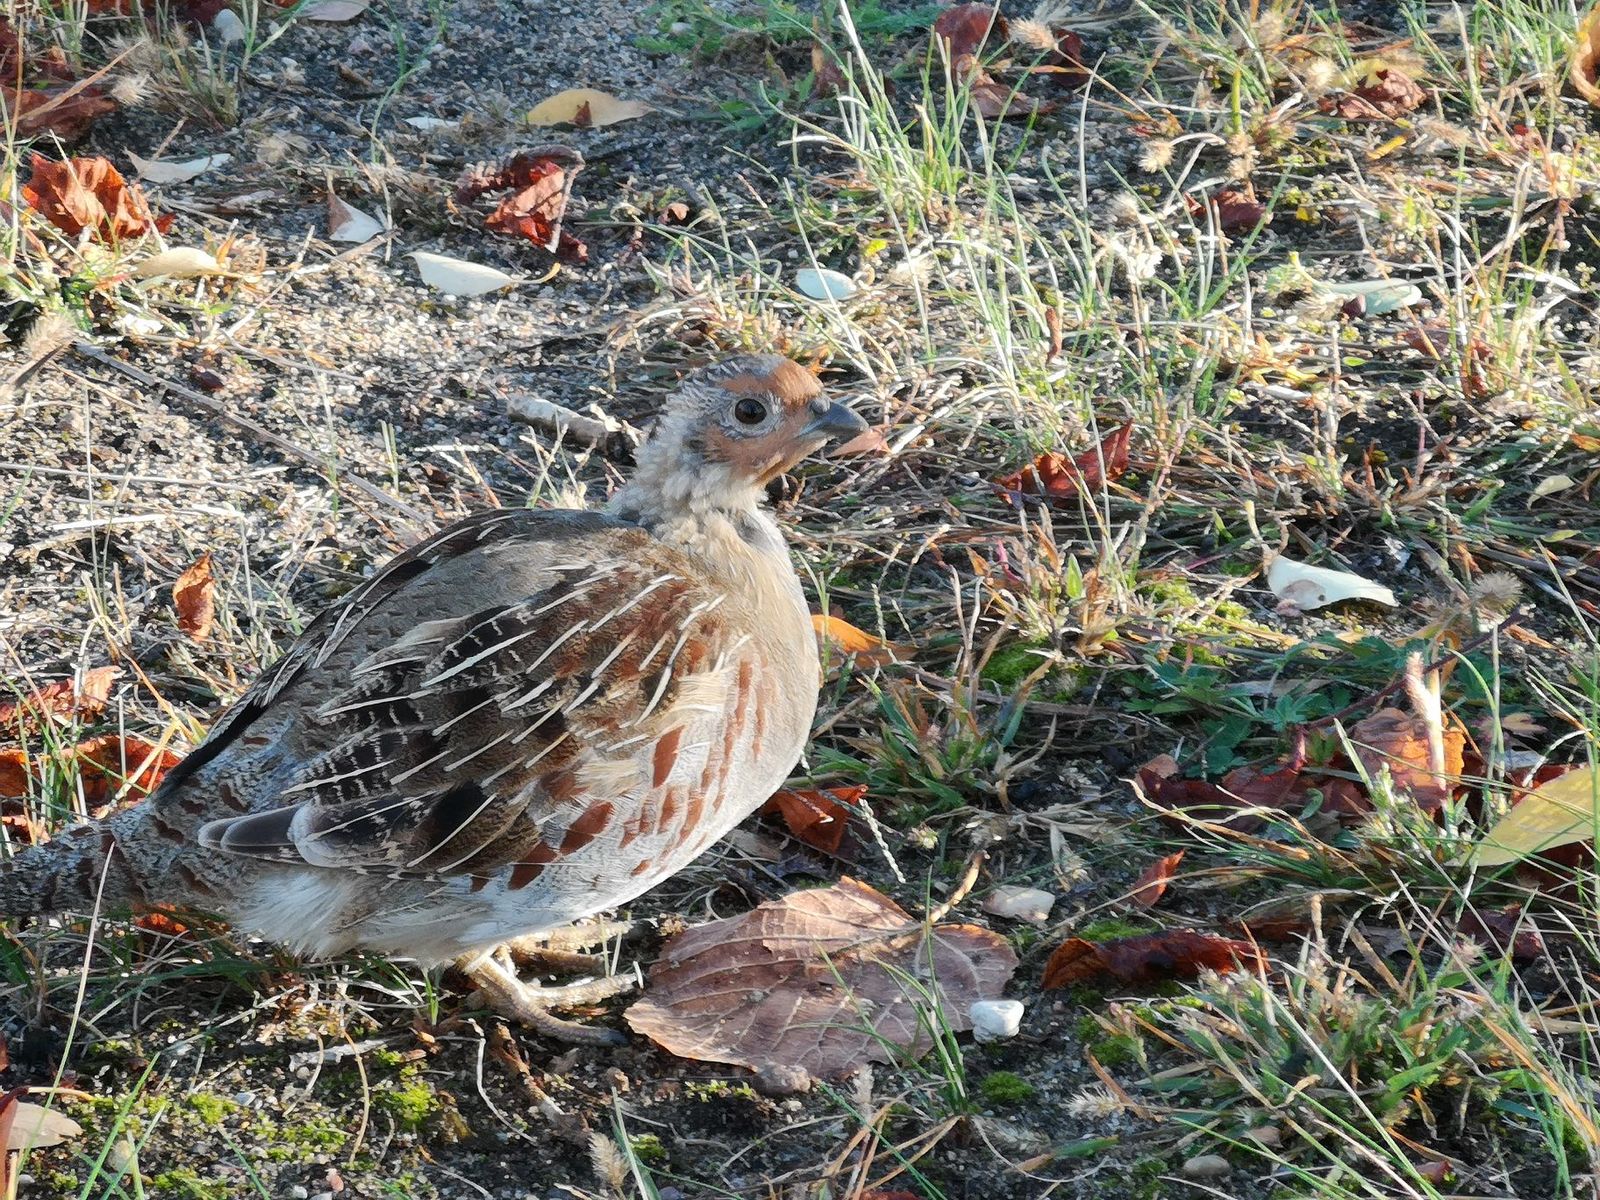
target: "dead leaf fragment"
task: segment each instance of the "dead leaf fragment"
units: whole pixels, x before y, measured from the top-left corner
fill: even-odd
[[[805,844],[829,854],[838,854],[848,827],[849,808],[857,805],[867,792],[865,784],[827,789],[779,789],[760,809],[762,815],[778,815],[791,834]]]
[[[77,237],[87,229],[95,239],[114,241],[137,237],[164,226],[152,214],[139,188],[126,182],[112,164],[103,157],[77,158],[56,162],[35,153],[31,157],[31,176],[21,191],[28,205],[69,236]]]
[[[896,1046],[919,1054],[931,1044],[917,1000],[900,976],[910,976],[937,993],[941,1018],[958,1031],[970,1028],[969,1010],[974,1000],[997,998],[1017,966],[1017,956],[999,935],[970,925],[940,925],[929,931],[890,900],[860,882],[847,878],[831,887],[794,893],[742,915],[693,928],[669,942],[651,972],[645,997],[626,1012],[631,1027],[680,1057],[739,1065],[756,1072],[798,1068],[817,1078],[837,1078],[870,1061],[891,1061]]]
[[[69,720],[88,720],[98,715],[106,706],[112,685],[119,672],[118,668],[107,666],[84,672],[81,688],[74,679],[56,681],[19,700],[0,703],[0,728],[19,724],[24,728],[37,728],[40,718],[57,717]]]
[[[1171,930],[1096,943],[1080,938],[1069,939],[1054,951],[1046,964],[1043,987],[1060,988],[1109,976],[1122,983],[1130,984],[1194,977],[1203,969],[1225,973],[1242,968],[1256,970],[1263,964],[1258,951],[1249,943],[1190,930]]]
[[[1088,489],[1119,479],[1129,469],[1132,425],[1129,421],[1111,434],[1098,445],[1072,458],[1054,451],[1042,455],[1029,467],[996,481],[996,487],[1007,493],[1042,496],[1057,500],[1071,499]]]
[[[206,552],[178,578],[173,587],[173,597],[179,629],[192,640],[203,641],[210,637],[215,617],[215,581],[210,553]]]
[[[78,774],[85,804],[93,818],[103,815],[116,803],[137,801],[154,791],[166,774],[182,760],[181,755],[134,734],[107,734],[82,741],[66,754]]]
[[[575,178],[585,163],[580,153],[562,145],[547,145],[520,152],[497,164],[480,164],[468,169],[457,183],[454,200],[461,205],[481,196],[508,190],[512,192],[484,219],[485,227],[504,236],[523,238],[569,261],[586,262],[589,250],[583,242],[564,231],[562,224]]]
[[[1358,722],[1349,729],[1349,739],[1364,773],[1369,777],[1376,777],[1381,768],[1388,768],[1395,792],[1411,795],[1424,812],[1435,813],[1450,796],[1464,773],[1465,732],[1458,727],[1443,729],[1443,771],[1437,773],[1431,765],[1428,721],[1395,708],[1385,708]]]
[[[1596,4],[1582,21],[1578,29],[1571,60],[1569,77],[1575,91],[1592,106],[1600,107],[1600,4]]]
[[[1347,120],[1394,120],[1415,110],[1427,102],[1430,93],[1399,68],[1388,67],[1374,70],[1365,84],[1338,97],[1326,97],[1321,103],[1323,112],[1331,112]]]
[[[897,648],[863,631],[846,621],[830,615],[813,614],[812,618],[815,632],[819,639],[840,653],[854,657],[858,666],[869,668],[887,665],[899,661]]]
[[[1198,219],[1203,217],[1208,208],[1214,213],[1216,228],[1226,234],[1246,234],[1254,231],[1270,221],[1270,212],[1267,206],[1257,201],[1250,192],[1233,189],[1223,189],[1202,200],[1194,196],[1184,197],[1191,215]]]
[[[984,3],[965,3],[955,5],[943,11],[933,25],[932,36],[937,41],[942,41],[946,48],[948,62],[953,65],[964,57],[977,55],[985,46],[993,47],[1002,44],[1008,36],[1008,27],[1004,17],[999,15],[992,5]]]
[[[1185,856],[1186,851],[1181,850],[1160,858],[1142,873],[1130,895],[1130,900],[1139,907],[1148,909],[1156,905],[1164,895],[1173,876]]]

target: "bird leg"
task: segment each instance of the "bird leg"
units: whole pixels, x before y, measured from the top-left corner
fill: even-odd
[[[550,1008],[592,1004],[640,986],[637,969],[630,975],[608,976],[561,987],[545,987],[519,977],[510,961],[509,949],[499,946],[492,951],[459,959],[458,967],[468,976],[489,1008],[555,1040],[576,1044],[623,1045],[627,1039],[619,1031],[572,1022],[552,1015]],[[571,955],[589,965],[589,956]]]
[[[592,974],[605,972],[608,966],[602,956],[578,952],[601,944],[614,938],[620,939],[633,931],[636,922],[596,919],[536,934],[527,935],[507,941],[504,947],[518,968],[534,968],[539,974]]]

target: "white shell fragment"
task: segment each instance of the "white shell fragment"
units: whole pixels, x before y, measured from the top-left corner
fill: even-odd
[[[223,165],[232,160],[229,154],[216,154],[184,161],[156,159],[145,159],[129,150],[127,157],[134,165],[142,181],[155,185],[183,183],[193,179],[211,168]]]
[[[858,292],[857,285],[847,276],[837,271],[825,268],[803,268],[796,272],[795,281],[796,289],[811,299],[841,301],[849,298]]]
[[[1014,1000],[980,1000],[972,1003],[969,1013],[975,1038],[980,1044],[1009,1039],[1018,1035],[1024,1010],[1022,1002]]]
[[[1342,282],[1321,282],[1317,284],[1319,292],[1349,299],[1361,299],[1364,303],[1364,314],[1368,316],[1382,315],[1422,303],[1424,299],[1423,293],[1413,284],[1403,281],[1380,279]]]
[[[211,21],[210,28],[224,46],[246,40],[247,31],[241,19],[231,9],[223,8]]]
[[[402,123],[424,132],[457,127],[458,122],[453,120],[425,115],[421,115],[404,118]]]
[[[344,23],[353,20],[368,9],[369,0],[311,0],[300,9],[300,15],[307,20],[331,23]]]
[[[420,276],[427,285],[447,294],[464,298],[476,297],[505,288],[519,282],[516,278],[491,267],[432,253],[412,252]]]
[[[1270,562],[1267,571],[1267,583],[1272,592],[1282,601],[1281,610],[1308,611],[1350,599],[1367,600],[1397,608],[1398,603],[1391,589],[1352,573],[1309,565],[1279,555]]]
[[[348,243],[362,243],[385,232],[388,228],[382,221],[349,205],[331,192],[328,198],[328,239],[333,242]]]
[[[1039,889],[1020,886],[1003,885],[997,888],[983,900],[982,907],[985,912],[994,915],[1042,924],[1047,921],[1056,899],[1053,893]]]

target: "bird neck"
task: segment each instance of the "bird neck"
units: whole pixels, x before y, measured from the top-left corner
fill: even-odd
[[[654,536],[704,561],[718,573],[737,573],[750,569],[752,554],[791,570],[786,544],[775,521],[762,504],[765,495],[751,483],[733,481],[722,464],[701,464],[694,470],[686,469],[681,460],[669,464],[665,459],[642,451],[635,476],[614,494],[605,510],[613,516],[647,528]]]

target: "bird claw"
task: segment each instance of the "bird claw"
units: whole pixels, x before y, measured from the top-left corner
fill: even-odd
[[[477,957],[476,961],[464,962],[462,967],[477,988],[477,994],[491,1010],[525,1025],[554,1040],[572,1044],[619,1046],[627,1044],[627,1037],[616,1030],[584,1024],[555,1016],[550,1009],[596,1004],[611,997],[631,991],[640,985],[637,968],[630,974],[605,977],[559,987],[545,987],[522,978],[495,953]]]

